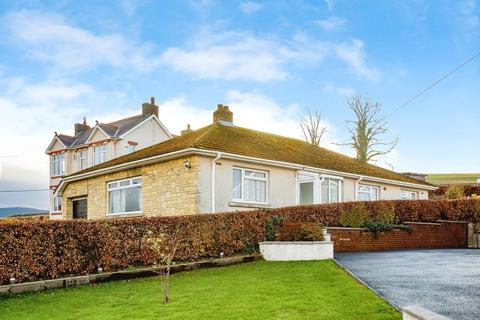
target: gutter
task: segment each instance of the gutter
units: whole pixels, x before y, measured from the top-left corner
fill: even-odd
[[[222,157],[225,159],[240,160],[252,163],[266,164],[279,167],[314,172],[314,173],[329,174],[356,179],[383,183],[426,190],[436,190],[438,187],[381,178],[374,177],[343,172],[307,166],[285,162],[258,158],[229,153],[221,152]],[[166,160],[186,155],[194,154],[215,157],[220,153],[218,151],[193,148],[188,148],[168,153],[117,165],[92,171],[77,175],[73,175],[61,180],[55,194],[60,196],[64,188],[66,183],[83,179],[83,178],[92,177],[131,168]]]
[[[212,186],[211,197],[211,212],[214,213],[215,213],[215,191],[216,169],[216,161],[220,159],[222,155],[222,153],[218,152],[216,157],[213,160],[212,158],[211,167],[212,181],[211,188]]]

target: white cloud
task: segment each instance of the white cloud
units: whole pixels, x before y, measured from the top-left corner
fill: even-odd
[[[342,60],[343,60],[349,64],[354,73],[361,77],[366,78],[370,80],[377,80],[381,77],[381,73],[378,69],[367,66],[365,57],[364,46],[363,42],[357,39],[353,39],[349,42],[343,43],[336,45],[336,55]]]
[[[279,46],[276,42],[266,39],[261,39],[249,34],[232,32],[219,35],[203,34],[194,40],[190,48],[186,49],[175,47],[170,48],[165,51],[163,55],[164,62],[171,65],[175,70],[188,73],[199,79],[213,79],[266,81],[275,80],[281,80],[286,78],[287,72],[283,69],[282,65],[287,58],[285,52],[289,49]]]
[[[326,31],[331,31],[338,30],[345,26],[348,22],[348,20],[344,18],[342,18],[335,16],[331,16],[331,17],[321,20],[316,20],[315,23],[316,24]]]
[[[125,13],[126,14],[129,16],[131,16],[135,15],[138,9],[146,4],[149,0],[122,0],[120,3],[120,5]]]
[[[467,26],[471,28],[473,28],[477,27],[480,21],[479,17],[475,14],[476,6],[476,1],[474,0],[466,0],[461,3],[460,7],[460,11],[463,16],[464,21]]]
[[[353,88],[347,87],[340,87],[336,86],[330,82],[325,82],[323,85],[323,91],[324,91],[328,93],[335,93],[346,96],[351,96],[355,94],[356,94],[356,92]]]
[[[224,104],[228,105],[234,114],[234,125],[296,138],[303,140],[303,136],[298,120],[305,116],[297,104],[283,106],[258,91],[249,91],[245,92],[236,90],[231,90],[226,93],[225,102]],[[160,118],[170,131],[177,134],[190,123],[194,130],[212,123],[212,114],[216,107],[215,105],[208,108],[190,104],[185,98],[179,97],[175,97],[159,103],[159,112]],[[335,128],[325,120],[324,125],[328,127],[328,133],[325,138],[325,146],[332,149],[339,149],[332,143],[336,141],[335,136]]]
[[[158,65],[159,61],[150,55],[151,45],[141,45],[127,41],[121,34],[97,35],[84,29],[73,26],[62,15],[33,11],[20,11],[9,14],[3,19],[3,23],[8,30],[10,39],[18,46],[25,51],[30,58],[50,63],[60,69],[65,70],[79,70],[100,65],[108,65],[118,67],[129,67],[142,72],[153,66]]]
[[[289,75],[288,68],[294,65],[303,66],[318,66],[326,56],[330,55],[338,58],[346,63],[358,76],[375,80],[380,77],[380,72],[367,66],[362,42],[356,39],[346,42],[338,43],[314,40],[300,33],[288,40],[281,40],[273,38],[259,37],[247,32],[226,32],[213,34],[207,31],[194,36],[185,47],[170,47],[162,55],[163,62],[170,66],[175,70],[189,74],[197,79],[246,80],[264,82],[275,80],[285,80]]]
[[[332,10],[334,6],[335,0],[325,0],[325,4],[326,4],[328,10],[330,11]]]
[[[263,4],[256,2],[250,1],[240,2],[240,8],[243,12],[247,14],[251,14],[257,12],[263,8]]]

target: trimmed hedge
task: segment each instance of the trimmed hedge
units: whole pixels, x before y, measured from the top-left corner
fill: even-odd
[[[480,185],[476,184],[477,185],[455,185],[455,186],[463,189],[463,195],[466,197],[476,196],[480,196]],[[448,190],[448,189],[452,187],[453,186],[439,186],[438,189],[429,192],[431,197],[445,197]]]
[[[341,213],[359,204],[366,207],[373,221],[380,217],[386,207],[395,206],[395,222],[399,224],[406,221],[429,222],[438,220],[467,221],[480,222],[480,200],[476,199],[467,200],[439,200],[352,202],[333,204],[289,207],[267,210],[214,214],[190,215],[171,217],[146,217],[85,221],[73,220],[69,221],[11,220],[0,224],[0,284],[7,284],[10,277],[15,277],[20,282],[55,278],[73,275],[93,273],[100,266],[106,271],[122,269],[132,266],[143,266],[152,265],[159,257],[146,243],[146,236],[162,236],[167,239],[176,228],[180,228],[183,236],[175,256],[176,261],[191,261],[205,258],[218,257],[221,251],[227,256],[247,252],[256,247],[258,242],[265,240],[267,224],[275,217],[279,217],[283,221],[320,223],[327,226],[338,226]]]

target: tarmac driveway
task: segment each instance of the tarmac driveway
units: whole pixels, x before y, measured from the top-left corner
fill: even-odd
[[[362,253],[341,253],[335,254],[335,258],[343,265],[393,304],[401,308],[408,305],[418,305],[453,319],[463,320],[480,319],[480,249],[438,249],[436,250],[412,250]]]

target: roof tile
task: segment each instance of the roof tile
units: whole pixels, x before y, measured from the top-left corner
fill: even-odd
[[[297,164],[340,172],[356,174],[425,185],[430,184],[374,165],[364,163],[342,154],[295,139],[235,126],[225,126],[217,123],[171,139],[135,152],[83,170],[72,175],[75,175],[147,158],[189,148],[194,148],[218,151],[252,157]]]

